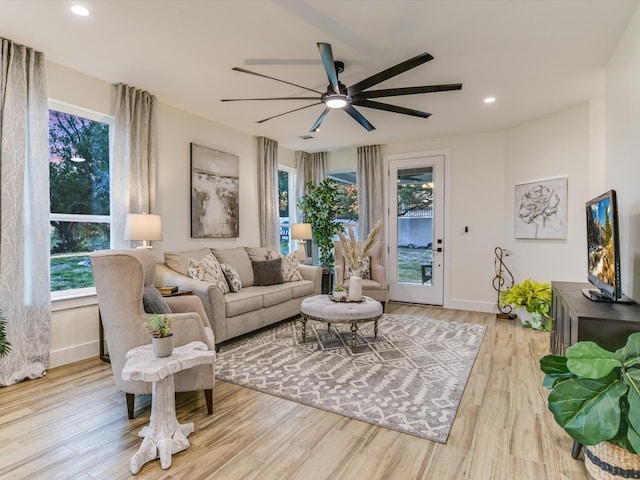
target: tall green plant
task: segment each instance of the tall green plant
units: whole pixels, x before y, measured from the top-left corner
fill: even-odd
[[[8,355],[11,349],[11,345],[7,338],[6,325],[6,320],[4,314],[4,312],[0,311],[0,357]]]
[[[345,208],[339,199],[339,185],[337,181],[327,178],[317,185],[309,181],[306,185],[308,193],[298,200],[298,206],[304,213],[304,220],[311,224],[313,240],[319,249],[320,265],[331,269],[334,265],[333,242],[334,236],[343,230],[342,224],[336,220],[338,216],[344,213]]]
[[[545,373],[544,386],[551,389],[548,401],[549,408],[558,424],[573,438],[584,445],[594,445],[603,441],[610,441],[636,454],[640,453],[640,331],[630,335],[625,346],[614,352],[607,351],[591,341],[580,341],[568,348],[564,356],[547,355],[540,360],[541,369]]]

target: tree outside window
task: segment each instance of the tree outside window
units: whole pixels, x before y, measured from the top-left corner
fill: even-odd
[[[89,261],[89,252],[110,247],[109,136],[109,123],[51,109],[49,113],[49,150],[51,241],[51,290],[55,291],[93,287],[93,278]]]

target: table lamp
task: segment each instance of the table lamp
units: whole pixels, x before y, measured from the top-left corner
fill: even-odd
[[[124,234],[124,240],[137,241],[141,241],[144,243],[139,248],[151,249],[150,241],[162,240],[162,228],[161,215],[144,214],[138,214],[128,213],[126,220]]]
[[[292,231],[291,238],[299,240],[298,257],[299,262],[305,263],[307,258],[305,246],[306,240],[312,240],[312,231],[310,223],[299,223],[292,225]]]

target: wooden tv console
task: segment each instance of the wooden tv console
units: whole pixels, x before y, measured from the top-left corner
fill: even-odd
[[[614,351],[625,345],[628,335],[640,331],[640,304],[623,304],[592,301],[583,295],[582,289],[592,287],[589,283],[567,282],[552,282],[552,303],[551,307],[552,327],[550,339],[551,352],[556,355],[563,355],[568,347],[579,341],[593,341],[605,349]],[[574,442],[572,453],[573,458],[578,458],[582,445],[578,442]]]

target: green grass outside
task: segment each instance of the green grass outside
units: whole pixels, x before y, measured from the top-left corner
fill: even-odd
[[[81,288],[90,287],[94,286],[94,282],[91,267],[89,261],[89,253],[76,253],[72,254],[57,254],[51,255],[50,263],[51,273],[51,291],[58,291]]]
[[[432,261],[432,251],[428,249],[422,249],[399,247],[398,250],[398,261],[397,270],[399,283],[415,283],[422,284],[421,265],[426,264],[430,264]]]

